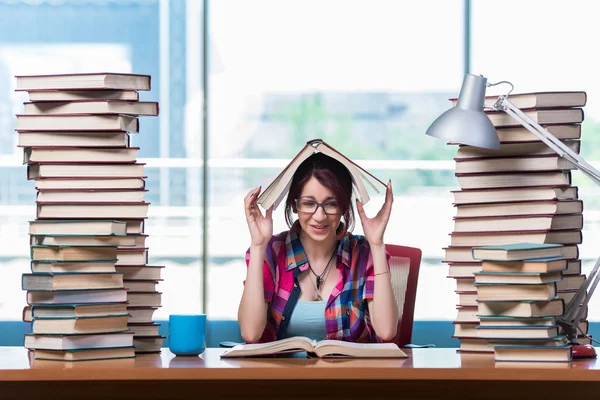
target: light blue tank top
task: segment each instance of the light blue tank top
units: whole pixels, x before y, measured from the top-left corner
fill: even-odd
[[[318,341],[326,338],[326,331],[324,313],[326,305],[326,301],[308,301],[298,300],[289,320],[286,331],[281,334],[281,339],[296,336],[304,336]]]

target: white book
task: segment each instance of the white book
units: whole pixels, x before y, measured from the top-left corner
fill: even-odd
[[[92,219],[94,220],[35,220],[29,222],[29,234],[34,235],[50,235],[54,234],[77,235],[126,235],[126,223],[121,221]]]
[[[124,347],[133,346],[133,335],[130,331],[123,333],[90,334],[78,335],[50,335],[28,334],[25,335],[24,347],[30,349],[65,350],[71,350],[87,348],[101,348]]]
[[[60,235],[52,234],[50,235],[30,235],[30,245],[63,246],[134,246],[136,241],[135,236],[131,235],[124,236],[120,235],[90,235],[58,234]]]
[[[351,176],[353,191],[356,198],[364,204],[368,202],[370,198],[366,188],[365,184],[369,186],[377,193],[379,193],[378,186],[385,190],[386,185],[381,181],[338,151],[320,139],[309,140],[301,150],[260,195],[258,198],[257,203],[267,210],[271,207],[276,208],[288,193],[294,174],[303,161],[304,161],[312,155],[320,152],[342,163],[348,170]]]
[[[96,72],[92,73],[62,74],[38,75],[17,75],[17,91],[33,91],[58,89],[62,90],[83,89],[113,89],[136,90],[151,90],[151,79],[150,75],[133,74],[113,72]]]
[[[37,217],[41,219],[67,219],[90,218],[118,219],[125,218],[129,219],[146,218],[149,206],[149,203],[141,203],[137,204],[133,203],[99,204],[69,203],[37,203]]]
[[[309,338],[300,336],[289,338],[266,343],[248,344],[238,345],[224,352],[220,357],[224,358],[245,357],[254,356],[280,354],[295,352],[305,352],[312,353],[319,357],[345,357],[368,358],[406,358],[407,356],[395,343],[356,343],[337,340],[323,340],[318,342]]]
[[[38,102],[34,103],[30,102],[24,104],[24,114],[29,115],[60,115],[89,114],[117,114],[138,115],[157,116],[159,112],[158,102],[136,102],[117,100],[99,100],[97,101],[82,101],[60,102]]]
[[[130,140],[129,134],[125,131],[29,131],[18,133],[18,147],[53,147],[51,148],[63,147],[67,148],[79,146],[80,147],[102,147],[125,148],[129,146]]]
[[[109,203],[113,202],[126,203],[142,203],[147,190],[105,190],[97,189],[83,190],[71,189],[51,190],[39,190],[37,194],[36,201],[40,202],[59,203],[88,203],[92,202],[99,203]]]
[[[16,115],[17,121],[16,130],[19,131],[118,131],[139,132],[138,118],[121,115]]]
[[[145,164],[140,163],[118,164],[65,164],[51,163],[39,164],[29,164],[27,170],[28,179],[49,178],[74,178],[78,177],[85,178],[112,178],[116,177],[123,178],[140,178],[145,177],[145,172],[144,168]]]
[[[30,101],[34,102],[53,101],[66,101],[89,100],[126,100],[135,101],[139,100],[139,95],[137,91],[133,90],[108,90],[99,89],[95,90],[51,90],[29,91],[28,93]]]
[[[130,178],[113,177],[111,178],[97,178],[91,177],[89,178],[50,178],[36,179],[35,182],[36,189],[40,190],[57,189],[80,189],[84,190],[105,189],[131,189],[133,190],[145,188],[145,181],[142,177]]]
[[[24,149],[24,154],[23,163],[67,163],[72,162],[117,163],[135,163],[139,149],[139,147],[119,148],[85,148],[73,147],[65,148],[55,147],[31,148]]]
[[[127,291],[123,288],[117,289],[76,290],[54,291],[27,291],[27,304],[62,304],[85,303],[116,302],[124,302],[128,300],[127,295]]]

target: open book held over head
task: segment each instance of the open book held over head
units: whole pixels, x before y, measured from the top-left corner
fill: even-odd
[[[316,153],[322,153],[342,163],[348,170],[352,178],[352,186],[355,197],[364,204],[368,202],[370,198],[365,185],[366,184],[372,188],[376,193],[380,193],[376,185],[380,185],[385,190],[386,184],[352,161],[337,150],[326,143],[321,139],[314,139],[309,141],[302,149],[259,196],[257,203],[265,209],[272,207],[275,210],[287,194],[291,185],[294,174],[303,161]]]
[[[337,340],[323,340],[318,342],[307,337],[297,336],[266,343],[246,344],[238,345],[224,352],[221,357],[226,358],[266,356],[296,352],[306,352],[311,356],[315,356],[320,358],[339,357],[368,358],[404,358],[408,357],[395,343],[356,343]]]

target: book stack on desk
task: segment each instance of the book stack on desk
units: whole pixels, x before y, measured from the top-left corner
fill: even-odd
[[[489,348],[493,349],[496,361],[570,361],[572,357],[570,342],[557,324],[557,318],[563,314],[565,309],[565,301],[558,296],[558,287],[564,280],[563,273],[568,267],[567,259],[562,255],[563,245],[557,244],[543,244],[518,243],[503,245],[473,247],[473,258],[482,262],[482,271],[474,273],[477,291],[479,326],[475,329],[477,338],[485,339]],[[581,327],[587,333],[587,321]]]
[[[123,273],[125,285],[128,289],[128,300],[129,302],[127,310],[130,315],[129,324],[130,329],[134,332],[134,344],[136,349],[136,353],[147,353],[160,352],[162,345],[163,337],[158,334],[159,324],[153,322],[153,314],[161,305],[161,293],[157,291],[156,285],[162,280],[161,277],[163,266],[158,266],[143,264],[116,264],[117,271]]]
[[[25,337],[25,346],[33,350],[35,359],[78,360],[133,357],[137,340],[162,342],[151,314],[160,304],[160,293],[155,289],[160,277],[160,267],[147,267],[148,255],[144,225],[150,203],[143,201],[146,192],[144,164],[137,162],[139,148],[131,146],[130,135],[139,132],[138,116],[158,116],[158,102],[140,102],[138,91],[150,89],[150,76],[118,73],[93,73],[85,74],[17,76],[17,91],[26,91],[31,101],[24,103],[24,112],[16,116],[19,145],[23,150],[28,179],[36,181],[36,219],[30,222],[31,273],[23,274],[23,289],[27,291],[27,303],[23,315],[25,321],[32,321],[32,333]],[[153,274],[130,273],[141,270],[159,271]],[[139,347],[148,352],[148,345]]]
[[[479,322],[477,315],[477,294],[474,274],[481,270],[481,263],[473,258],[471,251],[474,246],[497,245],[526,242],[537,243],[561,244],[569,267],[562,274],[566,277],[558,283],[558,295],[568,302],[583,281],[577,245],[582,242],[583,204],[579,199],[578,188],[571,185],[571,165],[556,155],[553,150],[504,112],[489,112],[488,116],[497,129],[501,149],[486,149],[463,145],[459,146],[455,157],[456,165],[455,174],[461,189],[453,192],[456,214],[449,247],[445,248],[445,262],[449,264],[449,277],[455,279],[458,299],[455,336],[461,339],[461,350],[466,351],[493,351],[486,346],[486,341],[475,336]],[[584,116],[582,107],[586,104],[586,92],[540,92],[509,95],[509,100],[577,153],[580,149],[581,125]],[[497,96],[488,96],[485,101],[490,107],[497,100]]]

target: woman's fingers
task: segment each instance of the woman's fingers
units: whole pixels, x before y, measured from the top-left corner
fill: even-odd
[[[356,200],[356,208],[360,218],[363,220],[367,218],[365,212],[364,208],[361,202],[357,199]]]
[[[245,202],[250,200],[253,199],[257,199],[261,189],[261,186],[258,186],[260,187],[250,190],[248,193],[244,198]]]
[[[258,188],[253,189],[249,191],[245,198],[245,201],[250,200],[256,200],[261,190],[261,189],[260,185]]]
[[[252,190],[248,193],[244,199],[244,203],[246,214],[249,218],[256,211],[258,210],[258,207],[256,203],[259,194],[261,189],[261,187]]]
[[[386,191],[386,197],[384,206],[386,209],[386,211],[389,215],[391,212],[392,204],[394,200],[393,195],[391,179],[388,183]]]
[[[247,208],[249,205],[250,200],[252,195],[253,195],[254,191],[254,189],[249,192],[248,193],[244,198],[244,208]]]

